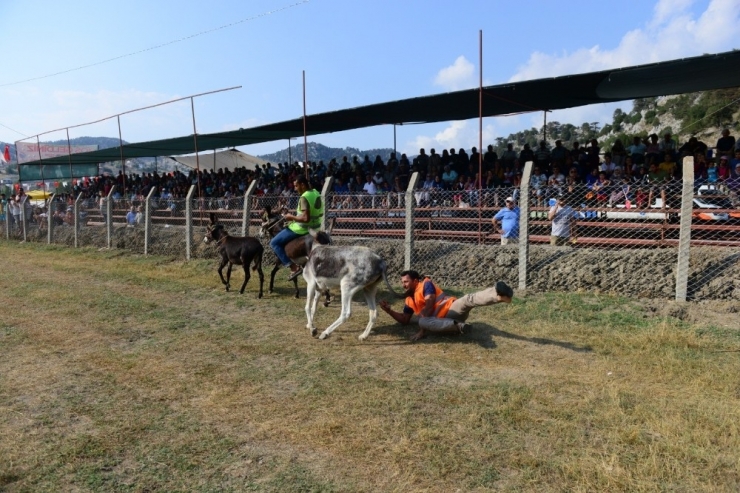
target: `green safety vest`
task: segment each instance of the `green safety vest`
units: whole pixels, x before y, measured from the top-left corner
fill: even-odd
[[[324,205],[319,192],[315,190],[307,190],[301,197],[306,199],[309,205],[309,221],[305,223],[294,221],[287,227],[296,234],[303,235],[308,234],[310,229],[319,229],[321,226],[321,221],[324,214]],[[301,215],[303,211],[301,209],[300,200],[297,211],[297,215]]]

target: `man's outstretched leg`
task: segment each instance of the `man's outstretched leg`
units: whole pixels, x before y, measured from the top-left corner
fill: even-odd
[[[482,306],[486,306],[498,303],[511,303],[514,294],[512,288],[502,281],[498,281],[494,287],[488,288],[481,291],[465,295],[459,298],[452,303],[446,316],[456,320],[465,321],[468,317],[471,310],[476,307]]]

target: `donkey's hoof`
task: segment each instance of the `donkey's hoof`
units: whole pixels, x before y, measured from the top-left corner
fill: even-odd
[[[318,332],[317,328],[310,328],[310,332],[312,337],[314,337],[316,336]]]
[[[323,340],[327,338],[328,336],[329,335],[324,332],[319,336],[320,341],[321,340]]]

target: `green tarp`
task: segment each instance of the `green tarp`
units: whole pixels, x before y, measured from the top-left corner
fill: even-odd
[[[724,53],[596,72],[489,86],[483,88],[482,114],[487,117],[537,111],[562,109],[587,105],[740,86],[740,50]],[[466,90],[383,103],[307,116],[307,135],[315,135],[388,124],[404,124],[429,123],[470,119],[479,117],[479,89]],[[257,127],[197,136],[197,150],[202,151],[254,144],[303,136],[303,118]],[[123,145],[124,159],[189,154],[196,151],[194,137],[189,136]],[[121,151],[116,147],[70,156],[74,164],[94,164],[121,160]],[[20,168],[49,164],[69,165],[69,156],[64,156],[46,160],[23,163]]]

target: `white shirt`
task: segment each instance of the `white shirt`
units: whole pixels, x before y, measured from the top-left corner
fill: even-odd
[[[370,182],[366,182],[363,186],[363,190],[367,192],[369,194],[376,194],[377,190],[375,183],[371,180]]]

